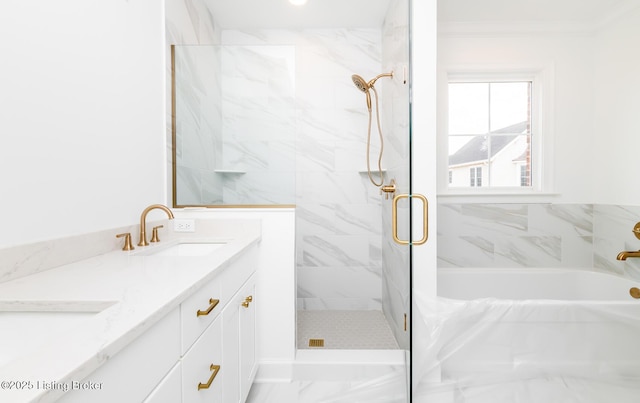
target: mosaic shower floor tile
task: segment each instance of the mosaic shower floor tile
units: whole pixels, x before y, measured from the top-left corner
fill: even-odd
[[[299,349],[319,348],[330,349],[398,349],[398,345],[387,322],[385,317],[381,311],[298,311],[297,322],[297,344]],[[323,340],[323,347],[309,347],[310,340]]]

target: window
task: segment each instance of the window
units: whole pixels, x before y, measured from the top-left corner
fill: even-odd
[[[530,171],[529,171],[527,166],[525,165],[521,165],[520,168],[520,186],[527,187],[525,186],[530,186]]]
[[[534,108],[533,96],[535,84],[533,78],[521,79],[501,79],[490,80],[476,79],[450,79],[448,85],[448,154],[449,188],[534,188],[537,176],[532,143],[535,139],[537,127],[532,117],[538,113]]]
[[[482,167],[473,167],[471,168],[470,169],[470,186],[473,187],[481,187],[482,185]]]

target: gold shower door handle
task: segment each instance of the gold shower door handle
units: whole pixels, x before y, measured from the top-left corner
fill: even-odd
[[[428,238],[428,202],[426,196],[419,194],[398,194],[393,198],[392,207],[392,234],[395,242],[401,245],[409,245],[410,243],[413,245],[422,245],[426,243]],[[397,214],[399,200],[404,199],[411,199],[416,198],[422,201],[423,205],[423,236],[420,240],[413,242],[399,239],[398,234],[398,221]]]

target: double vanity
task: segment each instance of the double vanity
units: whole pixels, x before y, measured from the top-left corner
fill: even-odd
[[[260,222],[255,220],[198,220],[196,232],[182,233],[164,232],[167,239],[128,251],[117,250],[0,283],[0,382],[0,402],[104,402],[187,403],[211,401],[244,402],[256,373],[256,305],[260,302],[256,291]]]

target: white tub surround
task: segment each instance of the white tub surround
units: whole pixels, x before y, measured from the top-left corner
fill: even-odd
[[[0,350],[0,380],[22,382],[23,388],[7,387],[0,390],[0,401],[23,402],[53,402],[63,394],[60,385],[80,382],[165,317],[176,314],[179,305],[213,278],[227,275],[227,269],[246,253],[256,249],[260,239],[260,222],[256,220],[198,220],[197,231],[144,248],[138,247],[132,252],[115,251],[31,275],[0,283],[0,329],[11,331],[14,343],[4,343]],[[226,243],[211,254],[202,256],[167,256],[148,254],[154,249],[162,249],[181,242],[201,242]]]
[[[630,297],[629,288],[640,286],[636,281],[594,271],[565,269],[463,269],[447,268],[438,273],[438,298],[416,297],[414,329],[418,327],[430,337],[422,342],[419,355],[414,354],[414,369],[422,381],[416,387],[416,401],[454,402],[521,402],[560,401],[601,402],[605,401],[634,402],[640,389],[640,351],[637,347],[637,335],[640,330],[640,300]]]
[[[589,267],[640,282],[640,259],[632,258],[623,262],[616,260],[616,255],[623,250],[638,250],[640,243],[631,230],[640,218],[640,206],[626,205],[555,203],[450,203],[441,201],[438,205],[438,268],[467,267],[500,268],[580,268]]]
[[[558,303],[567,303],[571,301],[576,303],[619,302],[628,303],[640,307],[640,300],[636,300],[630,296],[629,291],[631,287],[637,287],[639,282],[586,268],[582,269],[525,269],[449,268],[438,271],[438,296],[446,298],[460,300],[471,300],[485,298],[492,298],[502,300],[546,300]]]

